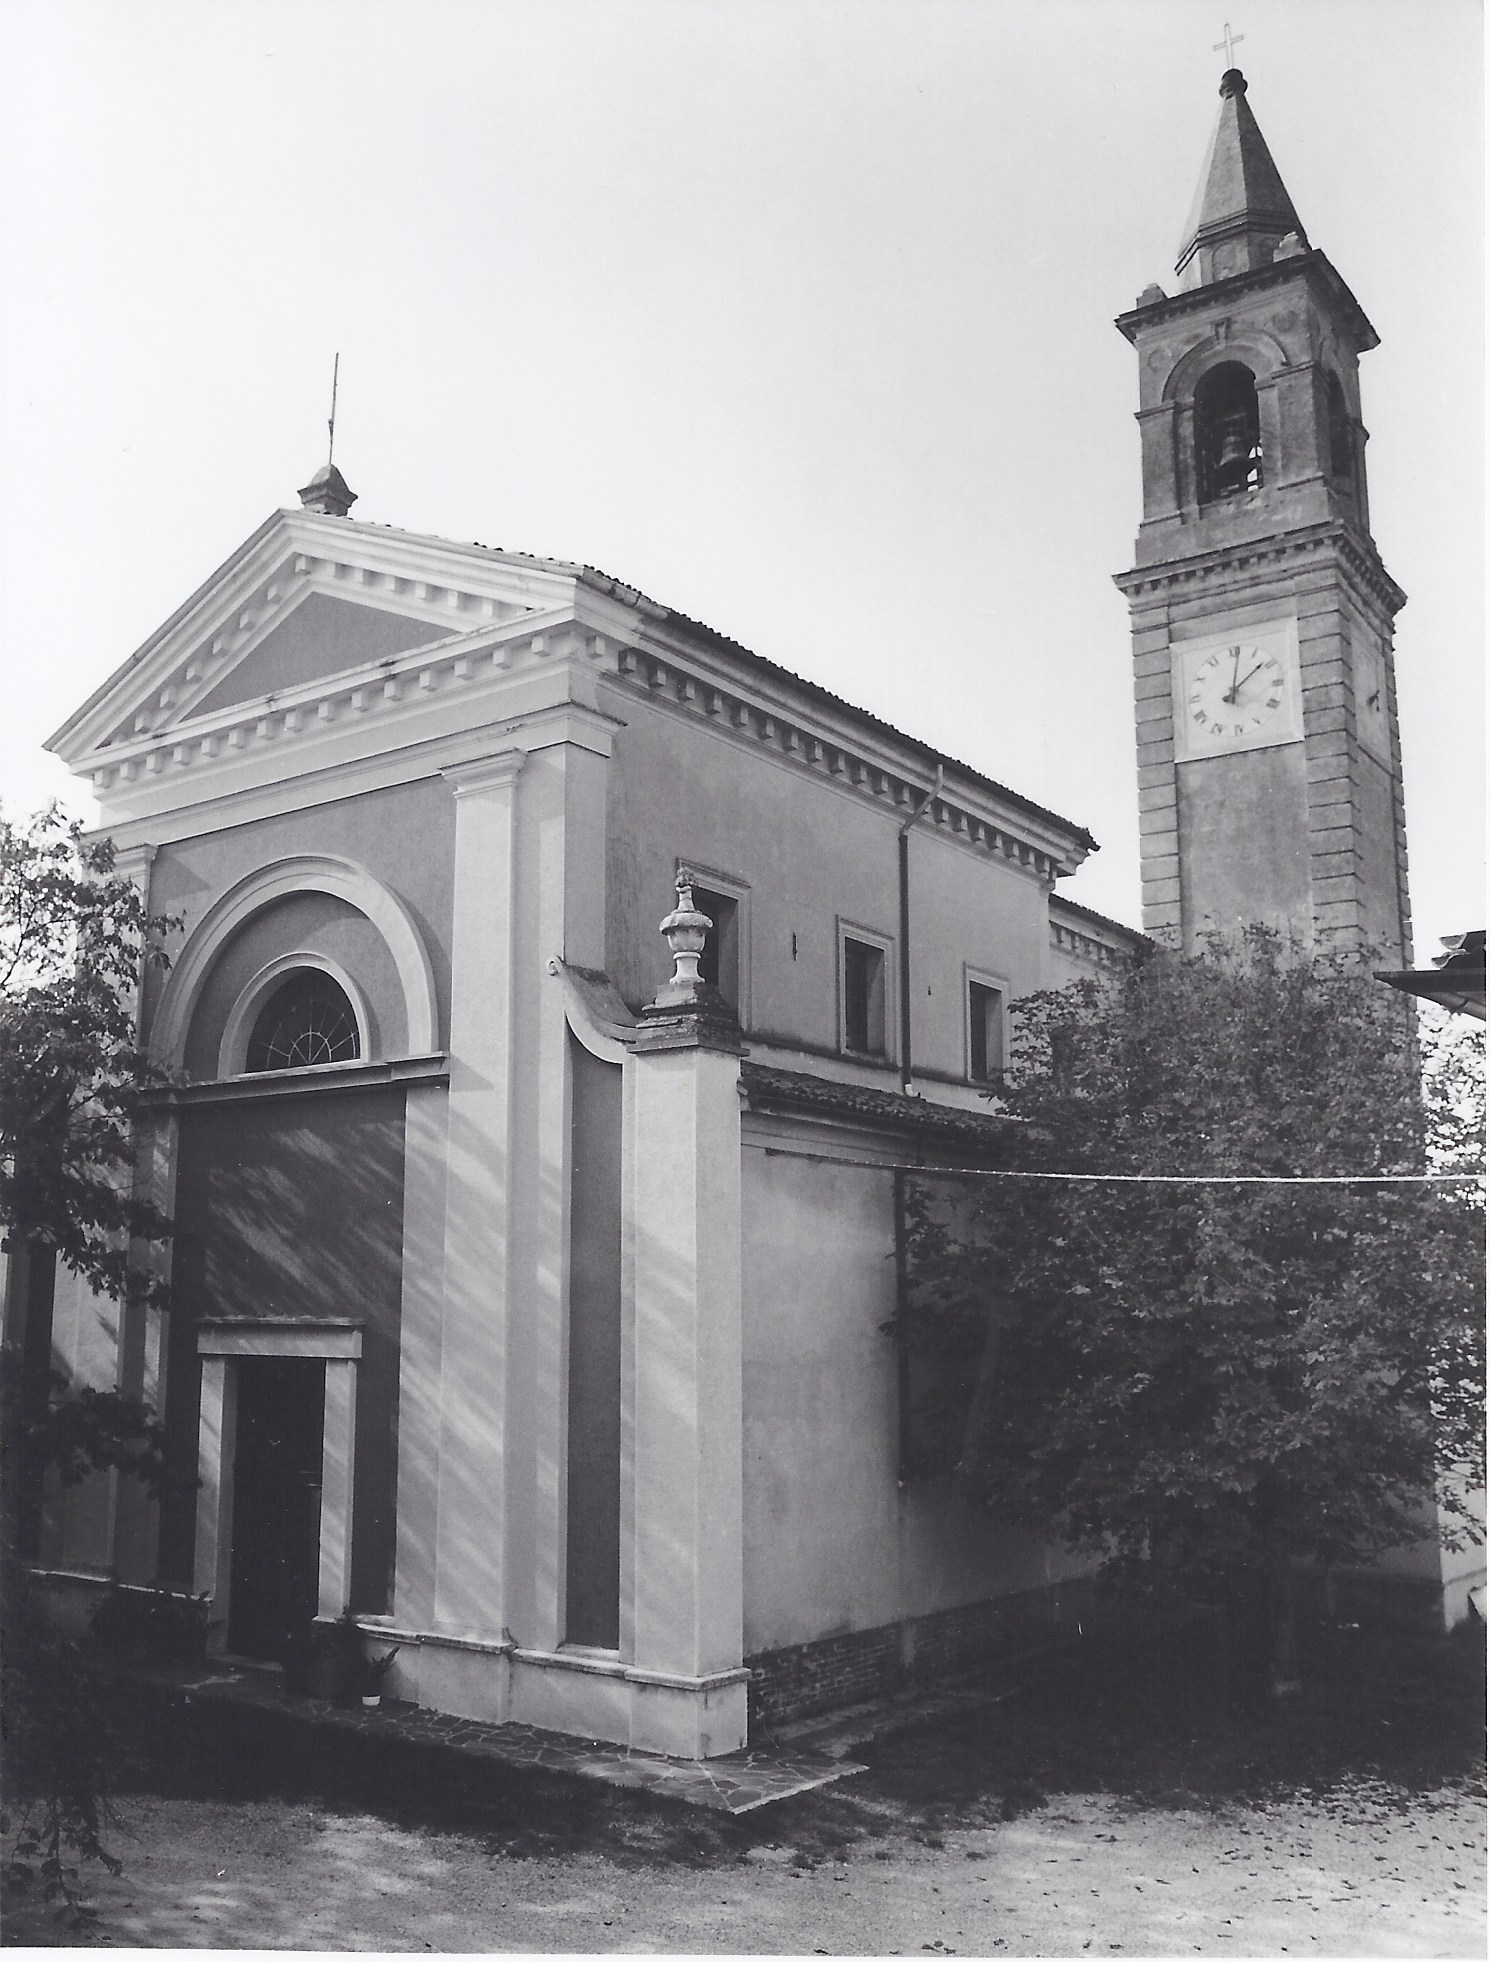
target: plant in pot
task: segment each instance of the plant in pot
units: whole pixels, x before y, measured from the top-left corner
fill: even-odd
[[[358,1679],[363,1708],[378,1708],[381,1703],[385,1679],[400,1650],[397,1646],[380,1655],[362,1654]]]

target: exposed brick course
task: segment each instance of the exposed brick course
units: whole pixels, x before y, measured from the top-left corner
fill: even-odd
[[[831,1636],[815,1642],[746,1657],[752,1676],[749,1693],[749,1722],[752,1737],[783,1722],[889,1694],[898,1689],[948,1678],[1020,1651],[1050,1632],[1062,1617],[1062,1590],[1042,1588],[862,1631]]]

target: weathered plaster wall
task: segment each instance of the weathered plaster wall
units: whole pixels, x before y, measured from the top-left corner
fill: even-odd
[[[431,779],[325,803],[161,847],[151,867],[150,902],[154,912],[182,916],[184,928],[168,944],[178,950],[205,913],[227,889],[256,870],[288,855],[310,852],[343,856],[362,866],[394,892],[411,912],[424,940],[433,970],[442,1031],[448,1024],[455,802],[444,780]],[[147,976],[144,1008],[146,1035],[166,977],[153,969]]]
[[[1263,921],[1307,945],[1313,936],[1304,745],[1298,744],[1186,762],[1178,768],[1181,899],[1187,944],[1208,926],[1232,936],[1251,921]]]
[[[999,1527],[941,1482],[898,1488],[897,1354],[881,1327],[894,1310],[893,1178],[885,1168],[779,1156],[748,1146],[743,1153],[745,1649],[746,1655],[881,1625],[1040,1585],[1064,1572],[1031,1537]]]
[[[1396,811],[1393,783],[1389,772],[1364,749],[1356,756],[1356,816],[1359,833],[1358,856],[1368,875],[1362,880],[1365,933],[1368,945],[1384,963],[1393,964],[1405,958],[1402,896],[1395,878]]]

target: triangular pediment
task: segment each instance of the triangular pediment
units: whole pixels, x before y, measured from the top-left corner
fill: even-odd
[[[183,722],[387,659],[447,637],[425,620],[313,590],[234,663],[230,670],[181,712]]]
[[[75,767],[101,752],[114,754],[183,727],[207,725],[237,710],[290,696],[340,675],[374,674],[392,661],[549,612],[572,596],[574,569],[311,513],[277,512],[48,742]]]

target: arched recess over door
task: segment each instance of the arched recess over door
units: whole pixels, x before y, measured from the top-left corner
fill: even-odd
[[[352,861],[326,855],[303,854],[279,859],[242,879],[213,904],[185,944],[172,969],[156,1015],[150,1043],[153,1052],[168,1069],[181,1067],[195,1003],[219,954],[239,928],[274,902],[302,893],[326,893],[340,899],[365,915],[385,941],[396,967],[405,1007],[408,1053],[429,1054],[439,1047],[439,1025],[433,971],[418,926],[402,901],[367,870]]]

